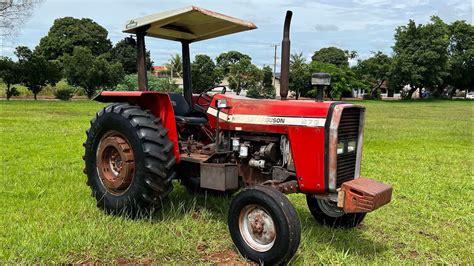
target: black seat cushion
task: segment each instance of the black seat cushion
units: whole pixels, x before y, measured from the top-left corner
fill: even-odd
[[[191,114],[191,109],[189,105],[182,94],[180,93],[168,93],[172,103],[175,115],[176,116],[183,116],[185,117]]]
[[[190,125],[202,125],[207,122],[207,118],[203,117],[201,113],[197,113],[194,115],[189,105],[182,94],[178,93],[168,93],[170,98],[173,106],[176,121]]]

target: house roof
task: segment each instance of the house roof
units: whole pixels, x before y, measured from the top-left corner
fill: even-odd
[[[191,42],[199,41],[257,28],[255,24],[198,7],[192,6],[180,9],[163,12],[130,20],[128,21],[123,32],[135,34],[138,28],[145,27],[149,27],[146,31],[146,36],[160,38],[177,41],[187,40]]]

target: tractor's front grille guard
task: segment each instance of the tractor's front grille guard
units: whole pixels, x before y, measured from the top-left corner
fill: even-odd
[[[363,107],[350,104],[339,104],[334,107],[332,114],[329,130],[329,140],[328,173],[328,187],[330,192],[335,192],[340,187],[343,182],[351,180],[360,176],[360,167],[362,150],[364,121],[365,117],[365,108]],[[347,146],[350,141],[356,141],[356,148],[355,152],[347,152]],[[345,145],[342,154],[337,155],[338,143],[344,143]]]

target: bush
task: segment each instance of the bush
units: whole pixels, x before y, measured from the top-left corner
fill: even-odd
[[[181,92],[181,90],[177,84],[174,81],[167,78],[161,78],[148,74],[148,88],[150,91],[169,92]],[[123,82],[117,85],[116,88],[117,91],[138,91],[138,79],[137,74],[130,74],[125,76]]]
[[[59,89],[54,92],[56,100],[57,99],[67,101],[71,99],[72,98],[74,94],[74,90],[69,88],[62,88],[64,89]]]

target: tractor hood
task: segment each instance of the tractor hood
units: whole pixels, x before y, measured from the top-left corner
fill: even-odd
[[[213,100],[207,112],[211,127],[216,124],[214,122],[217,117],[216,101],[225,99],[227,102],[228,109],[221,109],[219,113],[219,120],[220,124],[223,128],[247,131],[259,131],[264,127],[274,133],[284,133],[289,126],[320,127],[325,127],[326,123],[326,119],[331,105],[336,102],[321,102],[294,100],[253,99],[240,96],[219,94],[214,96]]]

